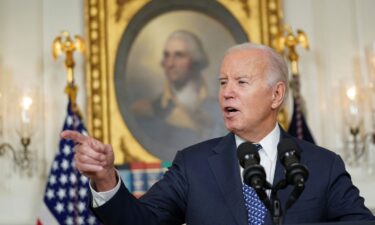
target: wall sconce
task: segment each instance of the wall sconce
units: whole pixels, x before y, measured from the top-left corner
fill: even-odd
[[[367,70],[368,68],[368,89],[369,93],[368,93],[370,105],[372,124],[372,130],[375,131],[375,40],[371,45],[366,48]]]
[[[349,152],[347,159],[350,165],[356,166],[359,162],[365,151],[362,134],[363,132],[363,125],[362,127],[363,119],[363,113],[364,113],[362,105],[362,100],[358,88],[354,85],[345,88],[345,105],[344,103],[345,111],[345,123],[350,135],[347,141],[348,145],[347,145]]]
[[[345,99],[344,103],[345,119],[346,124],[349,129],[350,136],[347,139],[347,144],[348,152],[346,159],[350,166],[356,167],[361,166],[365,168],[369,174],[375,174],[375,96],[375,42],[370,46],[366,47],[366,61],[368,72],[368,76],[366,80],[365,85],[360,87],[353,85],[345,89]]]
[[[368,155],[367,159],[369,166],[369,173],[371,174],[375,173],[375,118],[375,41],[373,41],[370,45],[366,47],[366,58],[368,74],[368,89],[367,87],[369,102],[370,109],[371,127],[371,131],[368,135],[369,137],[367,143]]]
[[[20,137],[21,148],[15,148],[10,144],[5,142],[0,144],[0,157],[6,156],[8,152],[12,155],[11,157],[15,166],[22,174],[24,173],[31,177],[33,174],[33,161],[35,157],[34,153],[30,151],[29,146],[31,142],[32,128],[32,120],[31,116],[33,101],[30,96],[26,96],[22,98],[20,106],[20,115],[19,113],[20,123],[19,128],[17,132]],[[1,120],[1,114],[0,117]]]

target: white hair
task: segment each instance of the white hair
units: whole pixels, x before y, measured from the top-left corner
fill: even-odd
[[[285,85],[285,93],[284,100],[287,98],[289,90],[288,73],[288,68],[283,56],[278,53],[270,47],[263,45],[251,43],[247,43],[239,44],[232,47],[227,50],[225,55],[227,55],[234,52],[248,50],[259,50],[265,52],[269,56],[267,62],[265,62],[267,66],[267,72],[268,84],[273,87],[277,82],[282,81]]]
[[[168,38],[168,41],[174,38],[178,38],[183,40],[187,43],[188,50],[191,55],[194,67],[198,70],[201,70],[207,67],[208,63],[208,58],[206,53],[204,50],[202,43],[198,37],[193,33],[189,31],[183,30],[176,30],[178,31],[174,31]]]

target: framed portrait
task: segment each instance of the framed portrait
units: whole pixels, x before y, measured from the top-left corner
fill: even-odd
[[[92,136],[113,146],[115,153],[115,164],[138,161],[146,162],[171,161],[177,151],[198,142],[227,134],[220,113],[217,97],[219,85],[218,78],[220,63],[227,48],[237,43],[250,42],[266,44],[272,46],[273,37],[279,32],[281,25],[281,14],[280,0],[146,0],[87,0],[85,4],[86,18],[85,22],[88,51],[86,68],[88,101],[88,123],[89,131]]]

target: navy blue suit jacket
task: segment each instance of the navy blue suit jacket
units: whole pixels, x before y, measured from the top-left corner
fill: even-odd
[[[124,225],[147,225],[160,224],[171,225],[187,223],[189,225],[247,225],[247,214],[242,192],[242,184],[239,165],[236,155],[236,147],[233,133],[226,136],[203,142],[178,152],[171,167],[162,180],[158,182],[139,200],[134,198],[122,184],[118,193],[103,206],[93,209],[96,215],[107,225],[119,224]],[[288,211],[284,219],[285,224],[305,223],[331,221],[366,220],[375,220],[372,214],[364,205],[364,199],[359,196],[359,190],[352,184],[350,176],[346,171],[342,160],[337,154],[307,142],[292,138],[301,150],[301,163],[308,167],[310,176],[306,183],[306,188],[297,201]],[[276,168],[274,183],[284,178],[284,169],[278,161]],[[278,192],[283,208],[292,189],[288,188]],[[272,224],[269,214],[266,219],[266,224]],[[282,136],[286,135],[282,130]]]

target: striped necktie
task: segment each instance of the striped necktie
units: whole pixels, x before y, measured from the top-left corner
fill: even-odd
[[[247,210],[248,218],[248,225],[264,225],[266,213],[267,213],[267,210],[264,205],[260,200],[255,190],[251,187],[246,184],[243,184],[243,193],[245,201],[245,205]],[[255,144],[257,148],[258,151],[263,147],[259,144]]]

